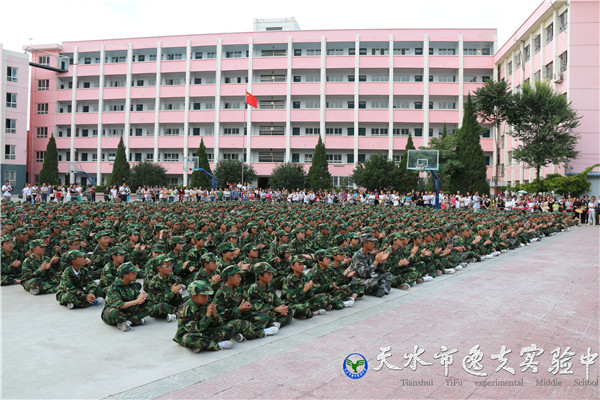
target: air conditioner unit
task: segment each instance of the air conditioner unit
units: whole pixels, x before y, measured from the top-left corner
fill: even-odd
[[[555,73],[553,77],[554,84],[555,83],[561,83],[563,80],[563,74],[561,73]]]

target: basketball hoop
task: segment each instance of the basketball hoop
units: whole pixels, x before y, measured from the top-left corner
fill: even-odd
[[[417,164],[415,167],[415,168],[419,173],[419,174],[425,170],[426,166],[426,164]]]

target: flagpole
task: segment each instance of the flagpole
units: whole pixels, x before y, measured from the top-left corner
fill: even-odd
[[[242,134],[242,151],[243,149],[242,158],[242,170],[241,172],[242,180],[241,184],[243,189],[244,183],[244,167],[245,147],[246,135]],[[246,89],[245,103],[245,107],[246,109],[244,113],[244,121],[242,133],[244,133],[246,129],[246,118],[249,108],[247,102],[247,97],[248,93]]]

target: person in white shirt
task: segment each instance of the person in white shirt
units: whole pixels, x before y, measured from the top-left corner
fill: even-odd
[[[13,190],[9,182],[9,180],[5,180],[5,182],[1,189],[2,191],[3,200],[10,202],[11,200],[12,192]]]
[[[481,207],[481,199],[479,196],[479,194],[477,190],[472,198],[473,208],[473,209],[476,213]]]

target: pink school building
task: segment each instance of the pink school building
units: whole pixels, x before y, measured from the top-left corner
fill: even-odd
[[[351,175],[355,165],[379,152],[399,161],[410,133],[417,147],[427,145],[430,138],[438,136],[445,123],[449,131],[460,127],[465,97],[482,85],[485,78],[506,78],[506,57],[514,57],[514,49],[507,44],[498,51],[495,29],[426,29],[301,31],[293,20],[256,20],[254,32],[67,42],[58,45],[39,45],[29,48],[34,63],[57,69],[31,68],[31,128],[32,144],[28,166],[31,181],[39,174],[48,138],[54,134],[59,152],[59,168],[63,181],[77,182],[86,180],[86,173],[102,184],[111,171],[118,141],[122,134],[130,162],[149,160],[161,163],[167,170],[170,184],[188,184],[192,159],[202,138],[212,162],[224,159],[240,159],[251,163],[259,176],[259,184],[264,184],[275,166],[288,161],[310,164],[318,135],[324,139],[334,185],[340,184],[340,178]],[[501,183],[531,180],[531,171],[510,161],[511,140],[503,142]],[[538,26],[545,30],[546,19],[562,16],[547,13],[545,2],[515,35],[521,36]],[[488,178],[493,175],[494,133],[488,126],[481,141],[488,163]],[[244,110],[245,89],[258,98],[258,109]],[[544,47],[552,49],[552,57],[559,57],[563,46],[550,43]],[[554,24],[556,43],[565,34]],[[559,0],[553,7],[567,7]],[[552,68],[561,69],[558,59]],[[597,145],[598,124],[594,128]],[[534,73],[541,67],[529,68]]]

